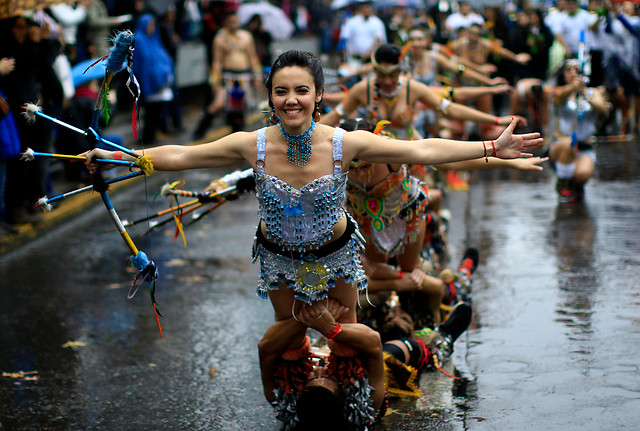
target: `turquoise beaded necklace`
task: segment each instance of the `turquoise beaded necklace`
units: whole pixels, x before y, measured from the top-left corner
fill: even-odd
[[[303,167],[310,159],[312,150],[311,143],[311,135],[316,125],[315,121],[312,119],[311,125],[309,127],[303,134],[297,135],[293,135],[285,131],[281,121],[279,124],[280,129],[283,136],[287,142],[287,161],[299,167]]]

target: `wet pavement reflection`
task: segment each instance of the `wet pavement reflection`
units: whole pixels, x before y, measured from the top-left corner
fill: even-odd
[[[249,261],[257,208],[252,196],[225,205],[186,230],[188,247],[173,241],[174,229],[165,227],[144,238],[145,225],[130,229],[137,245],[155,260],[160,272],[157,294],[165,339],[160,339],[146,288],[141,288],[133,300],[126,299],[133,272],[127,265],[128,251],[100,205],[14,253],[0,258],[0,371],[0,430],[170,430],[279,430],[273,411],[262,396],[256,344],[274,316],[270,305],[254,296],[258,268]],[[394,400],[382,430],[630,429],[635,425],[640,399],[637,347],[640,343],[640,300],[636,281],[640,275],[640,145],[633,143],[599,145],[597,176],[587,185],[584,203],[558,204],[551,173],[484,172],[473,174],[470,192],[450,192],[446,198],[453,217],[449,236],[452,261],[457,261],[467,245],[479,248],[481,259],[473,286],[474,324],[459,341],[448,369],[463,379],[454,381],[440,372],[421,375],[422,398]],[[187,188],[201,189],[223,171],[159,174],[147,182],[149,211],[164,209],[166,201],[152,199],[164,180],[187,179]],[[114,194],[114,204],[123,217],[135,219],[146,215],[145,186],[140,184]]]

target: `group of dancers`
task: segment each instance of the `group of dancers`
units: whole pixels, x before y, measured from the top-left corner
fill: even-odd
[[[316,429],[320,422],[343,429],[370,429],[384,414],[391,373],[384,365],[395,362],[419,369],[438,361],[469,323],[472,313],[468,303],[455,304],[478,261],[477,253],[469,252],[460,267],[460,280],[437,278],[425,273],[426,262],[421,253],[427,232],[430,191],[420,176],[430,172],[425,167],[463,162],[481,165],[504,164],[520,169],[542,169],[530,151],[543,143],[539,133],[513,134],[520,117],[495,117],[445,100],[420,82],[401,76],[393,49],[390,56],[378,56],[373,63],[375,77],[352,89],[336,112],[345,119],[369,88],[371,107],[377,122],[387,116],[399,117],[419,101],[452,116],[506,126],[499,136],[485,141],[460,141],[440,138],[420,139],[418,135],[393,137],[394,123],[388,132],[376,133],[374,122],[361,120],[343,121],[340,128],[331,126],[332,116],[319,116],[324,94],[324,73],[318,58],[308,53],[294,50],[283,53],[275,61],[266,80],[271,125],[252,132],[236,132],[209,143],[194,146],[164,145],[131,154],[94,149],[84,154],[92,171],[98,168],[92,159],[117,159],[131,161],[143,156],[152,161],[155,170],[207,169],[248,162],[254,176],[260,219],[255,236],[253,258],[261,264],[257,294],[271,302],[276,320],[258,345],[265,397],[272,402],[285,429]],[[379,290],[399,290],[398,306],[386,318],[389,331],[382,339],[380,332],[358,321],[359,294],[366,292],[367,284]],[[315,353],[309,346],[307,328],[313,328],[327,340],[327,354]],[[414,324],[403,333],[392,321],[424,320],[423,316],[431,317],[431,328]],[[418,303],[409,297],[420,294],[427,308],[406,310],[402,303]],[[440,306],[443,302],[455,307],[447,320]],[[398,100],[399,107],[389,106],[383,98]],[[405,289],[395,289],[397,282],[405,283]],[[318,406],[322,406],[322,418],[316,414]]]
[[[144,156],[151,159],[155,170],[178,170],[223,167],[245,162],[252,166],[230,180],[254,177],[260,217],[252,257],[261,264],[257,295],[271,301],[276,319],[258,345],[264,394],[287,430],[334,426],[340,429],[371,429],[384,415],[390,394],[419,396],[418,372],[437,367],[452,351],[454,342],[470,325],[472,313],[468,292],[479,257],[476,249],[467,250],[455,272],[446,269],[445,230],[441,216],[442,193],[436,180],[442,171],[505,168],[538,172],[548,157],[533,156],[532,151],[543,144],[539,133],[513,134],[518,125],[526,125],[526,119],[516,115],[498,116],[463,104],[473,100],[479,109],[485,99],[512,90],[499,78],[490,78],[472,60],[443,55],[424,30],[415,29],[408,34],[415,43],[410,51],[385,43],[374,52],[359,81],[347,91],[325,94],[323,69],[318,59],[309,53],[294,50],[283,53],[275,61],[266,80],[271,125],[252,132],[237,131],[213,142],[195,146],[166,145],[144,150]],[[607,113],[608,105],[599,89],[586,88],[576,60],[566,60],[562,70],[563,82],[552,92],[560,135],[547,148],[558,176],[557,190],[562,200],[582,199],[584,184],[593,172],[595,160],[588,138],[595,133],[593,116]],[[537,82],[525,81],[513,98],[527,108],[547,103],[548,91],[541,91]],[[482,124],[479,131],[487,140],[472,142],[442,138],[464,137],[464,121]],[[83,154],[88,158],[136,160],[132,155],[96,149]],[[436,86],[436,77],[448,71],[462,84],[476,83],[481,86]],[[527,62],[527,57],[504,54],[515,62]],[[323,407],[322,422],[315,413],[319,405]],[[310,340],[309,334],[321,334],[321,338]],[[536,109],[521,113],[538,115]]]

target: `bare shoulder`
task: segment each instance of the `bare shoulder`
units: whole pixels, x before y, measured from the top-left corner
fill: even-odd
[[[214,42],[218,41],[222,41],[228,36],[228,32],[225,28],[221,28],[217,33],[214,38]]]
[[[331,126],[319,123],[316,123],[316,129],[315,133],[319,136],[322,141],[331,141],[334,135],[334,133],[336,129],[336,127]]]
[[[243,29],[239,29],[238,31],[237,29],[237,34],[244,40],[253,40],[253,35],[248,31]]]

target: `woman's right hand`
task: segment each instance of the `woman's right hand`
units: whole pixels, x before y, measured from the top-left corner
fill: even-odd
[[[92,162],[93,159],[114,159],[114,152],[96,148],[85,152],[78,155],[86,158],[85,164],[89,172],[93,174],[97,169],[98,165]]]

